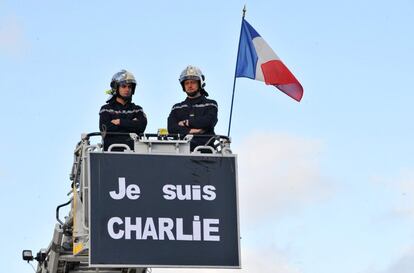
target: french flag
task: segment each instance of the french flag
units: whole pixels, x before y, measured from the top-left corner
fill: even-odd
[[[242,23],[236,69],[236,77],[244,77],[265,82],[266,84],[274,86],[295,100],[300,101],[303,95],[303,88],[299,82],[254,28],[243,18]]]

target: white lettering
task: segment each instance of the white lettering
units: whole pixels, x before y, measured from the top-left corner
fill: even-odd
[[[142,227],[141,219],[140,217],[136,217],[135,224],[132,224],[131,222],[131,218],[129,217],[125,217],[125,239],[131,239],[131,232],[134,231],[135,233],[135,237],[137,240],[141,239],[141,225]]]
[[[193,227],[193,240],[196,241],[200,241],[201,239],[201,225],[199,216],[194,216]]]
[[[140,190],[139,186],[135,184],[132,184],[127,187],[126,192],[127,197],[132,200],[137,200],[140,196]]]
[[[215,200],[216,196],[215,192],[216,188],[212,185],[206,185],[202,187],[199,185],[177,185],[167,184],[162,187],[163,195],[164,199],[169,200],[173,200],[177,199],[182,201],[185,200],[205,200],[210,201]]]
[[[191,241],[192,239],[192,235],[190,234],[184,234],[183,227],[183,218],[177,218],[176,221],[176,236],[177,240],[186,241]]]
[[[126,182],[124,177],[119,177],[118,180],[118,185],[119,191],[117,194],[116,191],[110,191],[109,193],[112,199],[118,200],[122,199],[125,195],[125,186]]]
[[[218,232],[219,229],[218,226],[210,226],[214,224],[218,225],[219,223],[219,219],[204,219],[203,226],[203,233],[204,231],[203,237],[205,241],[220,241],[220,236],[218,235],[211,235],[211,232]]]
[[[109,236],[113,239],[117,240],[122,239],[129,240],[133,239],[138,240],[154,240],[187,241],[220,241],[219,228],[220,219],[202,219],[199,215],[194,215],[192,221],[192,225],[185,225],[187,227],[192,230],[186,231],[191,233],[184,233],[184,219],[182,218],[156,218],[148,217],[144,218],[138,217],[133,218],[129,217],[122,218],[118,217],[113,217],[108,220],[107,229]]]
[[[164,240],[164,234],[166,234],[169,240],[175,240],[174,236],[172,231],[174,224],[173,220],[169,218],[160,218],[158,219],[159,233],[159,240]]]
[[[128,185],[128,187],[126,187],[126,181],[125,177],[119,177],[118,180],[118,193],[114,190],[115,191],[110,191],[109,193],[112,199],[118,200],[123,199],[126,195],[128,199],[133,200],[137,200],[140,196],[140,189],[138,185],[134,184]]]
[[[191,185],[183,185],[185,186],[185,190],[183,192],[183,186],[181,185],[177,185],[176,192],[177,190],[177,198],[180,200],[191,200]]]
[[[151,236],[154,240],[158,240],[158,238],[154,222],[152,217],[148,217],[144,227],[144,230],[142,235],[142,239],[145,240],[149,237]]]
[[[192,200],[201,200],[201,186],[199,185],[193,185],[192,196]]]
[[[212,201],[213,200],[216,198],[216,194],[215,192],[216,188],[214,186],[210,185],[207,185],[203,187],[203,190],[204,194],[202,196],[204,200]]]
[[[114,226],[115,224],[122,225],[123,223],[122,219],[119,217],[113,217],[111,218],[110,218],[107,224],[107,226],[108,232],[111,238],[116,239],[120,239],[124,236],[124,232],[121,228],[117,233],[114,231]]]
[[[176,187],[174,185],[166,184],[168,185],[164,185],[163,190],[164,194],[163,197],[167,200],[174,200],[176,197],[175,191]]]

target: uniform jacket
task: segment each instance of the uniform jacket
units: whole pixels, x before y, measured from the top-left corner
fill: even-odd
[[[210,138],[202,135],[215,135],[214,128],[217,122],[218,105],[216,101],[208,99],[203,95],[194,99],[187,98],[182,102],[178,103],[173,106],[168,119],[168,133],[179,134],[183,136],[187,135],[192,128],[201,129],[205,130],[204,134],[200,135],[196,135],[192,144],[192,149],[198,145],[204,145],[208,140]],[[189,119],[189,126],[187,127],[179,126],[177,122]]]
[[[147,124],[147,119],[142,107],[131,102],[129,102],[124,105],[117,102],[114,98],[106,104],[101,107],[99,114],[100,115],[99,126],[101,132],[133,133],[140,134],[144,132]],[[133,148],[133,142],[131,138],[127,135],[106,135],[104,138],[104,150],[107,150],[110,145],[114,143],[121,143],[129,145],[132,150]],[[120,125],[115,125],[110,121],[114,119],[120,119]]]

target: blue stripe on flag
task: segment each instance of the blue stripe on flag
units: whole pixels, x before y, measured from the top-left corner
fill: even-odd
[[[252,41],[254,38],[260,36],[254,29],[247,21],[243,19],[240,37],[239,50],[237,58],[236,77],[246,77],[251,79],[255,79],[256,71],[256,66],[258,58],[255,48]]]

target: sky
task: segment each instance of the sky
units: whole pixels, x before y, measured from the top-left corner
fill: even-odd
[[[0,137],[0,183],[1,243],[0,256],[9,273],[33,272],[21,258],[22,249],[31,249],[35,252],[49,244],[53,232],[56,205],[67,202],[74,148],[82,133],[98,131],[98,111],[107,98],[111,76],[122,68],[133,72],[138,82],[134,102],[142,106],[149,120],[146,132],[156,132],[158,128],[165,128],[171,105],[185,98],[178,81],[179,73],[189,64],[198,66],[206,76],[206,89],[219,106],[218,134],[227,134],[235,65],[243,4],[247,5],[246,19],[273,49],[304,87],[304,98],[298,103],[275,88],[250,79],[237,78],[231,133],[233,152],[238,155],[238,165],[242,270],[196,269],[179,270],[184,272],[339,273],[414,273],[414,129],[412,124],[414,91],[410,83],[414,60],[414,2],[410,0],[385,1],[381,0],[316,1],[156,1],[0,1],[0,88],[3,100],[0,115],[3,119]],[[153,273],[174,272],[178,269],[153,269]]]

